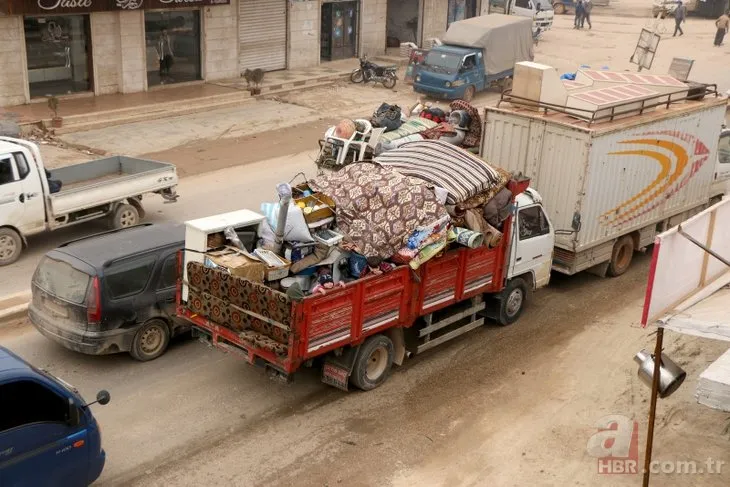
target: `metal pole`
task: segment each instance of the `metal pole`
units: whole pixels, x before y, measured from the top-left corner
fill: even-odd
[[[643,476],[643,487],[649,487],[651,459],[652,455],[654,429],[656,414],[656,409],[659,385],[661,360],[663,340],[663,334],[664,330],[661,326],[657,331],[656,341],[654,355],[654,366],[650,406],[649,419]]]

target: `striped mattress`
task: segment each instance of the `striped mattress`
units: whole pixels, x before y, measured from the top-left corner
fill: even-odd
[[[406,143],[395,149],[385,152],[374,159],[376,163],[394,170],[404,175],[421,179],[432,185],[443,188],[448,191],[447,204],[458,204],[475,195],[505,184],[505,175],[474,155],[447,142],[436,140],[424,140]]]

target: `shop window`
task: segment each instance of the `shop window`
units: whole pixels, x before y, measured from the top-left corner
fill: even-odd
[[[172,83],[201,80],[201,57],[200,12],[196,10],[177,10],[175,11],[155,11],[145,12],[145,31],[148,86]]]
[[[90,41],[89,15],[61,15],[63,16],[29,17],[24,18],[24,26],[29,84],[30,97],[39,97],[89,91],[91,87],[89,63]]]

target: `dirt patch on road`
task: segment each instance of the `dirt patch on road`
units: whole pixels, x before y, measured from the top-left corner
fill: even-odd
[[[167,161],[175,164],[180,177],[187,177],[227,168],[317,149],[317,142],[323,135],[326,129],[336,123],[336,119],[322,119],[315,122],[301,124],[257,134],[236,138],[221,138],[195,142],[167,150],[145,154],[140,157],[156,160]]]

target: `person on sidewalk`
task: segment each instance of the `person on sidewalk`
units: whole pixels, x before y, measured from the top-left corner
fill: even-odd
[[[159,65],[160,83],[163,84],[168,81],[171,81],[170,75],[170,71],[174,61],[174,54],[172,48],[172,44],[166,28],[163,28],[157,43],[156,49],[159,61]]]
[[[724,38],[730,25],[730,10],[722,15],[717,19],[715,23],[717,29],[714,41],[714,46],[722,46]]]
[[[683,4],[681,0],[677,0],[677,6],[674,12],[675,24],[675,30],[673,36],[677,36],[677,32],[681,36],[683,35],[683,31],[681,28],[681,24],[686,21],[686,8]]]
[[[582,28],[582,25],[585,14],[585,8],[582,0],[578,0],[576,4],[575,10],[574,29],[578,29]]]
[[[590,0],[584,0],[583,3],[584,11],[583,16],[580,27],[583,28],[584,24],[584,21],[588,23],[589,29],[589,30],[592,29],[592,25],[590,19],[590,15],[592,8],[592,1]]]

